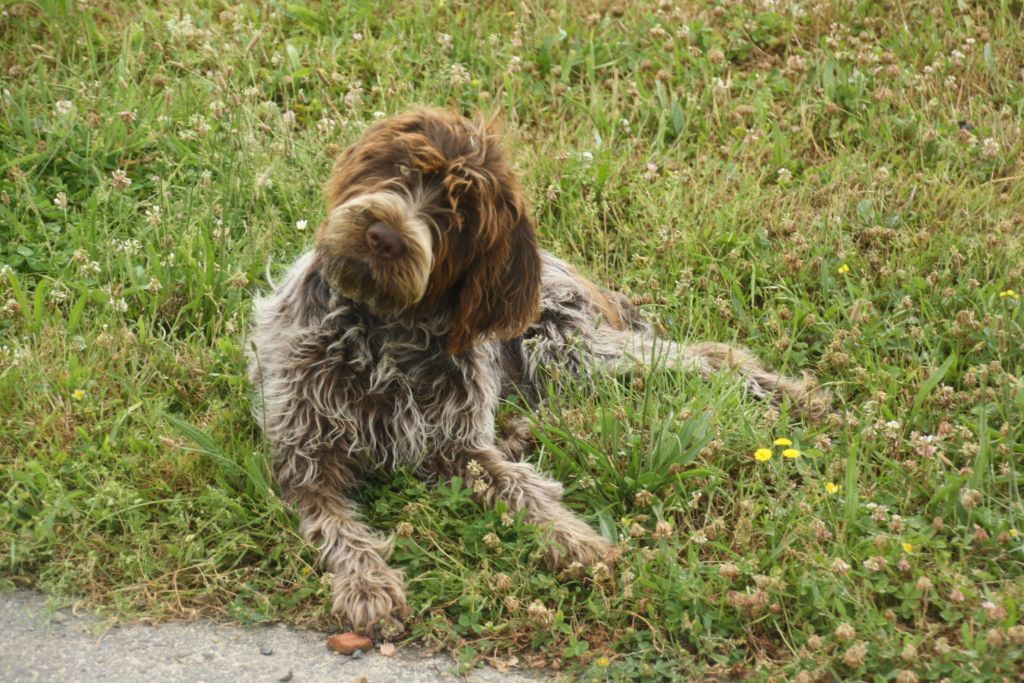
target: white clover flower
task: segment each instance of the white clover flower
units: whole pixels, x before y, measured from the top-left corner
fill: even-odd
[[[255,182],[256,189],[272,187],[273,183],[271,176],[272,172],[272,168],[268,167],[256,177]]]
[[[205,117],[200,114],[193,114],[190,118],[190,123],[195,133],[201,137],[204,137],[210,133],[211,129]]]
[[[98,275],[101,271],[100,264],[96,261],[84,261],[79,267],[80,276],[88,277]]]
[[[349,107],[354,107],[360,102],[364,91],[361,82],[357,82],[350,85],[350,87],[344,98],[344,103]]]
[[[67,195],[63,192],[59,192],[53,200],[53,203],[59,208],[63,209],[67,208],[68,204]]]
[[[466,67],[459,63],[453,63],[450,67],[450,72],[449,81],[452,86],[458,86],[467,84],[471,82],[470,74]]]
[[[73,106],[72,101],[68,100],[58,100],[55,105],[56,112],[58,115],[65,116],[71,113]]]
[[[308,223],[306,219],[301,219],[295,222],[295,226],[297,230],[301,232],[306,230]]]
[[[158,205],[152,205],[146,209],[145,214],[146,221],[150,226],[155,227],[161,224],[162,221],[161,210]]]
[[[128,177],[126,172],[122,169],[118,169],[111,172],[113,186],[118,189],[125,189],[132,185],[132,180]]]

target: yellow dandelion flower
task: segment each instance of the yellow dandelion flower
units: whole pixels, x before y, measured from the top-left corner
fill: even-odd
[[[1009,289],[999,292],[999,297],[1007,298],[1018,299],[1019,297],[1018,293],[1012,289]]]
[[[1010,529],[1008,533],[1011,538],[1016,538],[1020,535],[1018,529],[1014,528]]]
[[[773,456],[772,450],[765,448],[759,448],[754,452],[754,457],[757,461],[764,462],[770,460]]]
[[[907,542],[903,542],[905,543],[902,543],[902,548],[904,552],[909,554],[913,552],[913,545]]]
[[[798,449],[790,448],[786,448],[782,453],[783,457],[793,459],[800,457],[801,453]]]
[[[845,274],[849,272],[850,270],[849,266],[846,264],[841,264],[837,269],[837,273],[841,274]]]
[[[596,664],[600,667],[605,668],[610,665],[610,661],[608,657],[603,656],[596,659]]]
[[[828,495],[832,495],[838,492],[840,487],[833,482],[829,482],[825,484],[825,489]]]
[[[792,441],[783,437],[781,437],[774,440],[774,446],[780,446],[787,447],[792,446]]]
[[[82,400],[86,396],[86,392],[81,389],[77,389],[73,391],[72,396],[73,399],[78,401]]]

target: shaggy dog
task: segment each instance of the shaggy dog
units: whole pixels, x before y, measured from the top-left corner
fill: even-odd
[[[564,262],[539,249],[524,194],[489,127],[444,110],[425,109],[378,123],[339,156],[326,189],[329,214],[316,235],[316,247],[299,258],[271,294],[256,299],[249,369],[256,396],[253,413],[273,447],[273,470],[285,500],[298,510],[303,534],[320,549],[320,562],[333,574],[333,611],[343,624],[360,632],[386,634],[398,632],[408,611],[402,573],[386,564],[392,544],[362,522],[350,495],[372,470],[405,466],[434,481],[462,475],[488,504],[500,500],[544,531],[546,558],[554,568],[574,562],[590,565],[609,556],[611,545],[561,504],[562,487],[521,460],[530,432],[522,423],[504,440],[496,441],[494,415],[502,396],[515,392],[538,399],[551,376],[625,373],[657,355],[667,366],[710,374],[725,365],[737,369],[754,395],[775,398],[785,395],[804,413],[819,413],[827,403],[810,383],[786,379],[763,368],[748,352],[715,342],[684,346],[655,337],[640,313],[621,296],[597,287]]]

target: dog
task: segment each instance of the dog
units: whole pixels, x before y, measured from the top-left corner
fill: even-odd
[[[711,374],[726,366],[739,372],[754,395],[777,400],[786,395],[798,410],[815,416],[828,404],[811,380],[792,380],[769,371],[745,350],[714,342],[685,346],[657,337],[641,314],[625,297],[593,284],[567,263],[538,248],[536,233],[522,188],[502,152],[494,127],[442,109],[423,109],[378,122],[339,155],[326,188],[328,215],[316,234],[315,248],[301,255],[270,294],[256,297],[249,346],[249,374],[255,393],[253,412],[273,450],[272,468],[284,500],[296,509],[304,536],[319,548],[319,561],[332,575],[332,611],[344,626],[366,634],[396,635],[409,613],[402,573],[387,563],[392,543],[365,524],[350,496],[370,472],[404,466],[433,481],[463,476],[483,503],[502,501],[544,532],[546,561],[555,569],[576,562],[587,566],[612,557],[612,545],[561,504],[562,486],[522,460],[530,440],[528,427],[519,422],[506,439],[496,439],[495,412],[502,397],[514,392],[538,399],[553,376],[591,377],[632,372],[657,356],[669,367]]]

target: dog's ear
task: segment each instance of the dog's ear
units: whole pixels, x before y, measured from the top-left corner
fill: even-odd
[[[541,268],[541,259],[534,227],[521,191],[513,175],[509,173],[489,178],[491,182],[475,183],[478,196],[479,225],[462,228],[478,230],[475,241],[479,250],[465,272],[455,302],[448,345],[449,353],[461,354],[483,338],[510,339],[522,333],[538,317]]]

